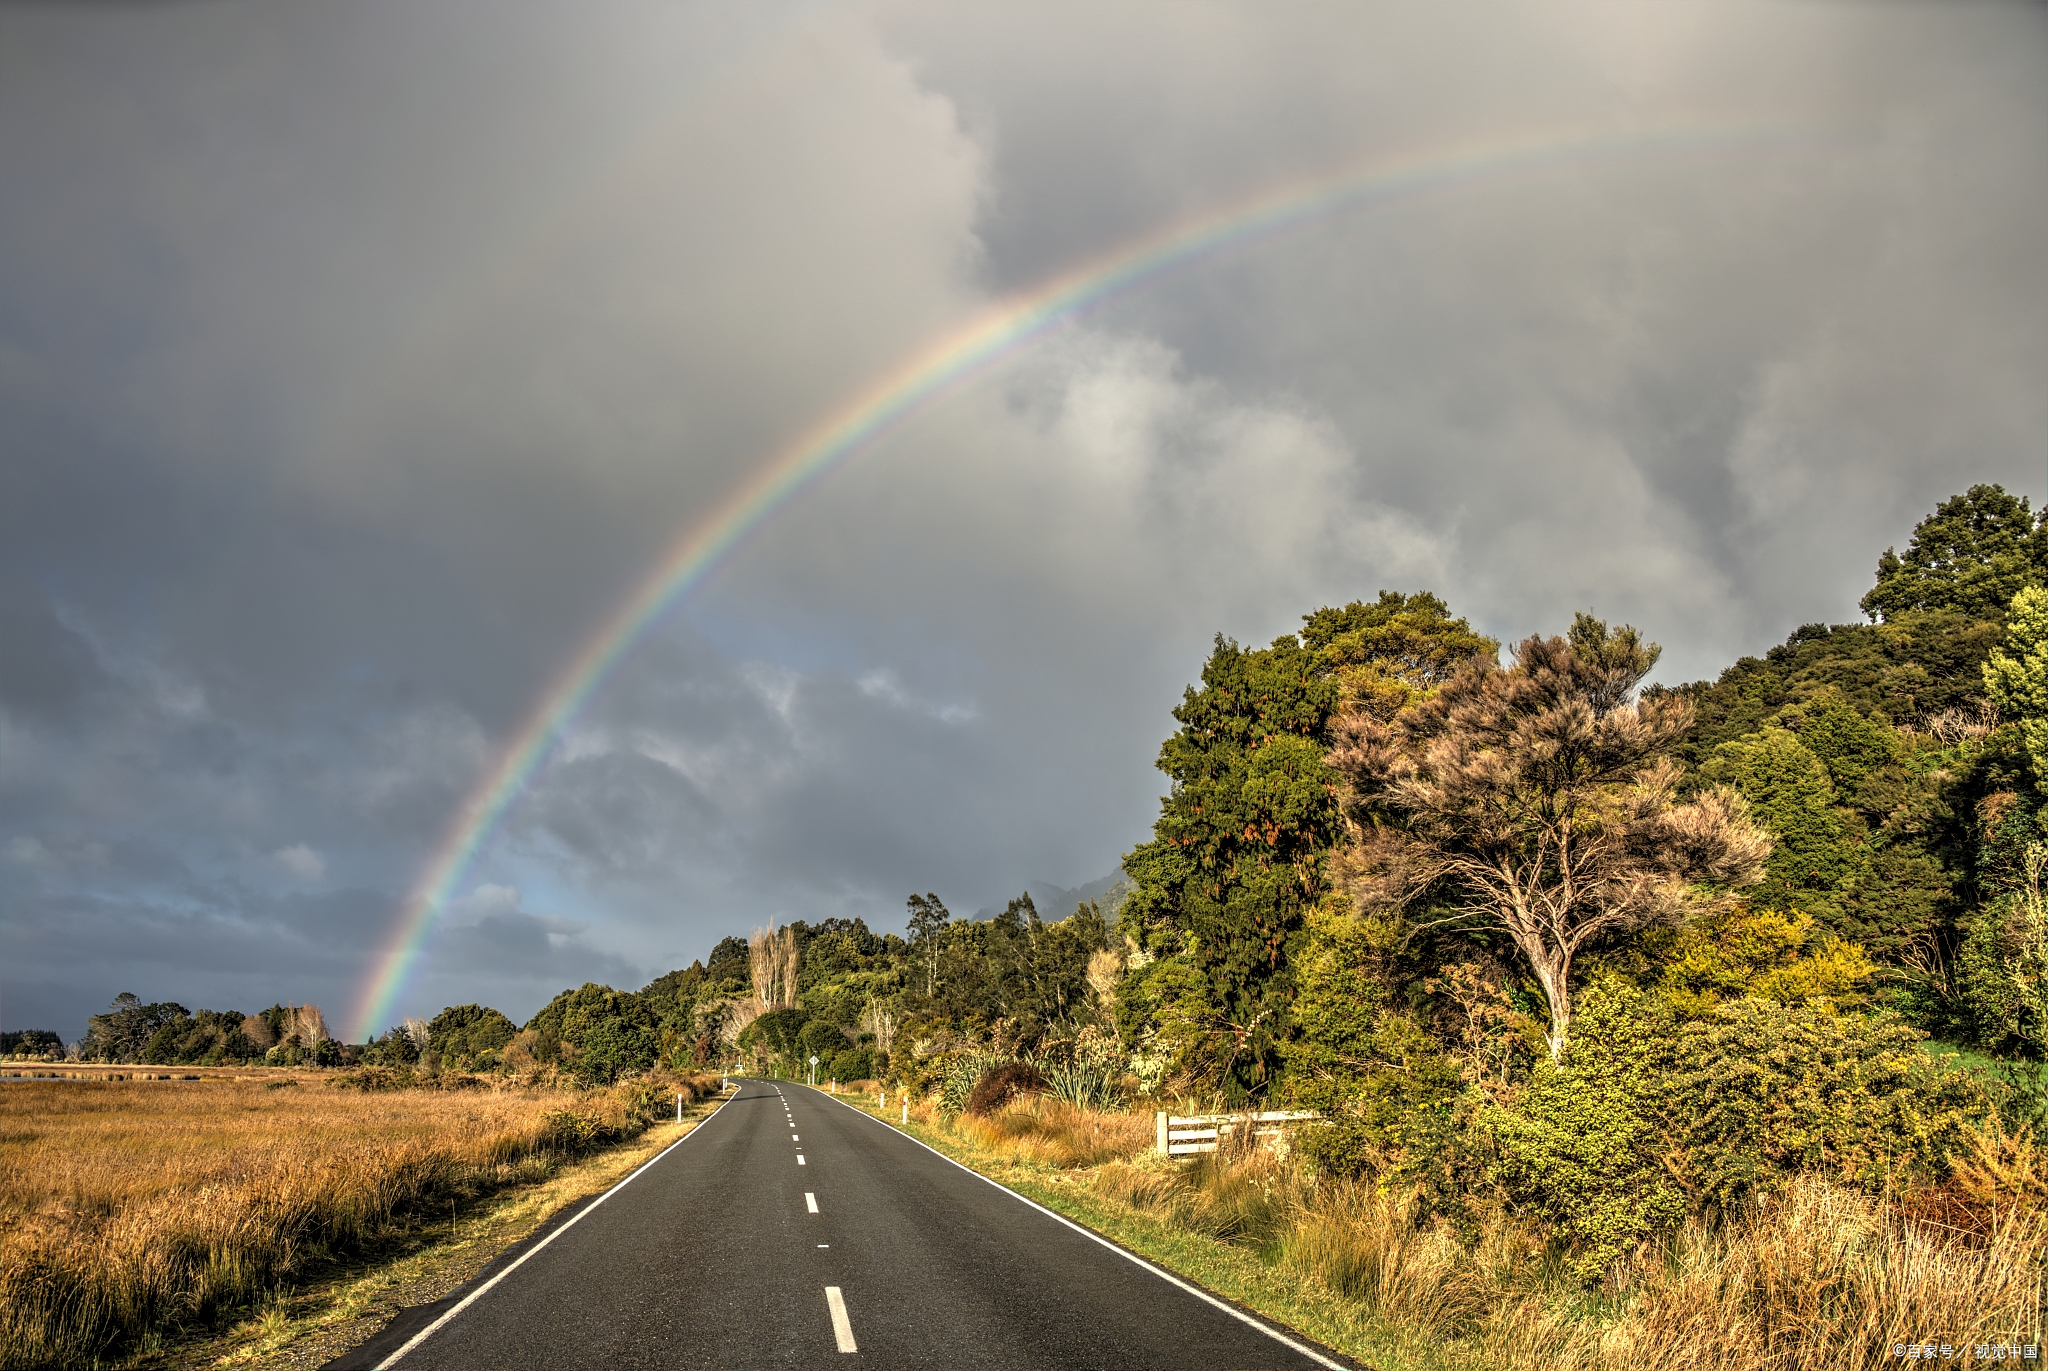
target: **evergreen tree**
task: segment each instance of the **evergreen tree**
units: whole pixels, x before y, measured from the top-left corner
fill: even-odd
[[[1265,1088],[1273,1075],[1290,993],[1289,952],[1302,931],[1304,915],[1323,890],[1323,858],[1339,834],[1334,775],[1323,762],[1328,722],[1340,687],[1318,653],[1290,635],[1250,651],[1218,635],[1198,688],[1190,687],[1173,713],[1181,728],[1163,744],[1157,765],[1173,781],[1150,841],[1133,850],[1124,865],[1135,886],[1124,907],[1121,924],[1148,957],[1162,959],[1142,972],[1119,1016],[1126,1030],[1167,1028],[1182,1068],[1235,1095]]]
[[[1887,622],[1913,612],[1951,611],[1982,619],[1999,619],[2017,591],[2048,581],[2048,525],[2036,522],[2025,498],[2008,494],[1999,484],[1978,484],[1948,499],[1916,526],[1903,558],[1889,547],[1878,562],[1876,586],[1863,597],[1860,608],[1872,619]]]

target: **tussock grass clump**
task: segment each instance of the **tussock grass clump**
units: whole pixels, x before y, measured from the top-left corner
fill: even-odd
[[[1263,1152],[1242,1156],[1203,1154],[1184,1162],[1169,1162],[1154,1153],[1135,1162],[1104,1165],[1094,1178],[1097,1191],[1105,1197],[1161,1218],[1178,1229],[1214,1239],[1257,1246],[1272,1242],[1286,1230],[1310,1190],[1299,1169]]]
[[[0,1129],[11,1135],[0,1155],[0,1369],[85,1365],[172,1326],[200,1322],[289,1284],[324,1258],[366,1250],[405,1231],[417,1217],[446,1224],[449,1204],[550,1175],[561,1161],[596,1142],[636,1134],[673,1099],[671,1084],[635,1083],[592,1094],[486,1081],[466,1090],[272,1091],[265,1083],[215,1079],[173,1086],[136,1083],[12,1085],[0,1099]]]
[[[1122,1113],[1101,1113],[1077,1108],[1048,1094],[1014,1100],[1007,1108],[987,1116],[961,1115],[951,1125],[956,1133],[981,1149],[1008,1160],[1065,1169],[1087,1168],[1135,1157],[1153,1143],[1153,1122],[1145,1116]]]

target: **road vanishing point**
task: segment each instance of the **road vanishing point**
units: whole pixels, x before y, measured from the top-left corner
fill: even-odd
[[[403,1313],[384,1332],[329,1365],[335,1371],[567,1371],[571,1368],[908,1368],[1235,1371],[1353,1367],[1356,1363],[1214,1297],[960,1166],[890,1125],[811,1088],[779,1081],[746,1080],[694,1130],[605,1195],[573,1206],[442,1302]]]

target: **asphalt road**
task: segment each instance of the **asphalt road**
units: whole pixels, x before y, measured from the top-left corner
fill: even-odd
[[[705,1367],[1102,1368],[1204,1371],[1348,1366],[1342,1358],[1178,1285],[1164,1274],[958,1166],[902,1133],[817,1091],[782,1082],[750,1081],[691,1134],[593,1206],[580,1205],[438,1306],[404,1315],[385,1333],[332,1365],[482,1371]]]

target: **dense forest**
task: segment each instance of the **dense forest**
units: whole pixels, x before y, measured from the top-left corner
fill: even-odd
[[[1402,1177],[1451,1203],[1479,1174],[1547,1213],[1597,1258],[1701,1202],[1727,1201],[1803,1167],[1874,1184],[1899,1168],[1939,1165],[1969,1119],[2040,1112],[2037,1064],[2048,1050],[2048,919],[2040,893],[2048,787],[2048,520],[1996,485],[1948,498],[1879,561],[1860,624],[1810,625],[1705,683],[1645,688],[1658,646],[1588,615],[1502,650],[1432,593],[1394,594],[1306,614],[1301,631],[1256,648],[1218,637],[1156,762],[1171,781],[1151,837],[1124,858],[1125,880],[1100,902],[1041,912],[1025,894],[991,918],[956,918],[934,893],[911,895],[904,935],[841,919],[760,929],[632,992],[592,984],[562,993],[523,1026],[476,1004],[401,1025],[366,1045],[332,1043],[316,1011],[281,1006],[247,1017],[123,999],[92,1023],[83,1054],[123,1060],[363,1063],[413,1070],[554,1071],[602,1083],[654,1065],[710,1066],[896,1083],[958,1103],[989,1063],[1027,1060],[1055,1092],[1099,1105],[1142,1098],[1307,1105],[1330,1120],[1302,1141],[1328,1172]]]

